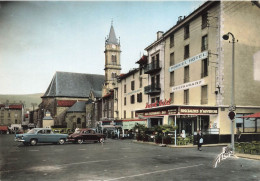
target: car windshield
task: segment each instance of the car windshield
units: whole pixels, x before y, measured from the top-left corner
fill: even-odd
[[[29,134],[35,134],[35,129],[32,129],[27,132]]]
[[[73,133],[79,134],[81,131],[82,130],[77,130]]]

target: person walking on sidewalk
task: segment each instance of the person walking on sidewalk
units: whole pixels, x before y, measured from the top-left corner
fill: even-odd
[[[201,150],[202,152],[201,147],[203,143],[203,136],[201,132],[201,130],[199,130],[197,136],[198,149],[200,152]]]

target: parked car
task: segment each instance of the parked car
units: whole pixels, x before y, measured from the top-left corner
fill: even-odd
[[[24,145],[31,145],[33,146],[38,144],[36,143],[56,143],[61,144],[61,145],[65,143],[68,137],[68,134],[59,134],[53,133],[51,129],[47,128],[34,128],[32,129],[26,133],[22,134],[16,134],[15,137],[15,141],[22,142],[23,142]]]
[[[94,142],[98,142],[103,143],[105,139],[106,138],[104,134],[94,132],[96,131],[90,128],[86,128],[84,129],[80,129],[76,130],[73,134],[69,135],[68,140],[69,141],[74,142],[72,143],[77,143],[82,144],[84,142],[90,141]]]

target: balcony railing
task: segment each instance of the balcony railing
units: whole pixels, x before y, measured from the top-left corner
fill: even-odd
[[[159,60],[158,60],[156,61],[155,61],[146,65],[145,65],[144,69],[144,73],[147,74],[148,74],[159,71],[161,68],[160,63],[159,65]]]
[[[144,93],[147,94],[156,94],[161,92],[161,89],[159,84],[151,84],[153,85],[149,85],[145,87],[144,88]]]

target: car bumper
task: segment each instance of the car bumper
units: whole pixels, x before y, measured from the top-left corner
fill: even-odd
[[[20,138],[15,138],[14,140],[18,142],[24,142],[26,141]]]

